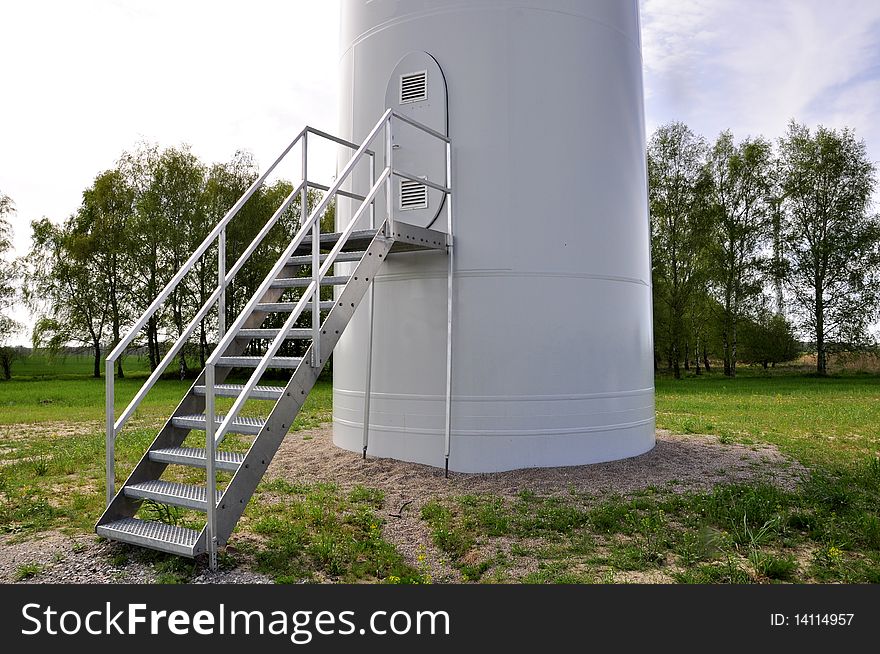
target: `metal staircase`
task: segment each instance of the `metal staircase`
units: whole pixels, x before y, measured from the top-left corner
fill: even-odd
[[[225,544],[340,337],[388,256],[415,250],[441,250],[449,255],[449,289],[452,275],[451,150],[449,138],[403,115],[388,109],[360,146],[307,126],[221,220],[106,359],[106,470],[107,508],[95,527],[99,536],[190,557],[208,553],[210,567],[215,570],[217,546]],[[216,241],[219,284],[117,420],[114,407],[114,364],[183,279]],[[115,486],[115,443],[122,430],[150,389],[214,307],[218,307],[218,342],[204,368],[119,490]],[[225,259],[225,229],[273,170],[299,144],[302,157],[302,180],[281,204],[228,272]],[[227,328],[224,323],[226,288],[297,196],[304,216],[300,228],[233,324]],[[440,184],[394,168],[394,125],[399,120],[445,143],[446,179]],[[426,229],[395,220],[392,179],[396,177],[420,183],[443,193],[448,232]],[[308,139],[321,138],[355,151],[331,188],[308,180]],[[205,526],[199,530],[136,517],[144,500],[205,512]],[[340,233],[321,233],[321,218],[337,195],[356,201],[350,220]],[[161,479],[169,465],[205,469],[205,484],[197,485]],[[354,170],[362,160],[369,166],[369,189],[363,196],[352,192]],[[266,417],[242,416],[244,405],[253,400],[274,402]],[[246,451],[219,449],[228,433],[252,437]],[[280,356],[283,343],[296,340],[306,343],[303,357]],[[285,385],[260,383],[268,370],[288,370],[290,375]],[[326,191],[318,205],[305,217],[309,188]],[[253,370],[245,383],[225,383],[233,369]],[[377,153],[369,148],[379,139],[384,146],[384,168],[376,175]],[[262,355],[247,354],[249,345],[254,339],[270,343]],[[193,431],[204,433],[204,448],[184,443]],[[369,419],[369,390],[366,386],[364,450],[366,454]],[[224,415],[216,411],[216,398],[235,398]],[[233,474],[224,488],[217,486],[217,471]],[[334,287],[335,300],[322,300],[321,288]],[[377,206],[384,192],[384,217],[377,221]],[[447,379],[447,458],[449,438],[449,383]],[[267,319],[275,325],[284,316],[282,327],[263,327]],[[301,319],[310,317],[310,327],[296,326]],[[338,264],[347,264],[347,271],[331,271]],[[307,276],[300,275],[304,267],[311,269]],[[293,291],[298,297],[285,299]]]

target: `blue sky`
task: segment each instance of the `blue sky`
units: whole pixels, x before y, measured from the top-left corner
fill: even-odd
[[[0,190],[16,201],[15,243],[20,253],[27,249],[29,221],[45,215],[60,221],[77,209],[83,190],[98,172],[112,166],[120,153],[144,139],[171,146],[185,141],[206,161],[226,160],[238,149],[251,150],[262,165],[268,163],[305,123],[335,132],[338,4],[335,0],[151,0],[30,0],[0,3]],[[647,129],[679,119],[710,139],[729,127],[738,139],[754,133],[777,139],[791,118],[810,125],[851,126],[867,142],[872,159],[880,161],[880,0],[641,0]]]

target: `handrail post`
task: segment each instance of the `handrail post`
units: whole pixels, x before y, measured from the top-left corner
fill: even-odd
[[[210,571],[216,572],[217,568],[216,498],[215,447],[215,370],[214,364],[207,364],[205,370],[205,389],[206,393],[205,416],[206,425],[205,429],[206,457],[206,498],[207,512],[206,535],[206,546]]]
[[[362,456],[366,459],[369,437],[370,406],[371,400],[371,380],[373,337],[374,318],[375,280],[370,285],[368,311],[368,337],[366,357],[366,370],[363,419]],[[375,230],[375,197],[369,205],[369,215],[370,229]],[[370,188],[375,182],[375,157],[371,156],[369,162]]]
[[[106,505],[109,507],[115,495],[115,420],[114,397],[114,361],[109,355],[105,361],[105,417],[106,421],[105,442],[105,461],[106,471],[105,475],[106,491]]]
[[[394,177],[393,172],[393,115],[389,115],[387,119],[386,130],[386,139],[385,150],[386,166],[391,172],[386,181],[387,228],[389,237],[393,232],[394,221],[393,214],[393,181]]]
[[[311,266],[314,285],[314,293],[312,297],[312,327],[311,366],[317,368],[321,366],[320,338],[320,254],[320,215],[316,215],[312,227],[312,246],[311,251],[312,259]],[[303,140],[302,161],[303,178],[306,182],[303,192],[302,199],[304,215],[308,215],[307,194],[308,177],[307,172],[307,156],[308,132]]]
[[[452,193],[451,142],[446,142],[446,186],[448,190],[446,195],[448,255],[447,296],[446,388],[445,421],[444,437],[445,463],[445,474],[448,478],[448,470],[451,445],[452,379],[453,296],[454,251]]]
[[[218,282],[221,292],[218,302],[218,343],[225,336],[226,330],[226,228],[224,227],[219,234],[218,243]]]

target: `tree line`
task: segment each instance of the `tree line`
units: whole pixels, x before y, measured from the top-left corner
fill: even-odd
[[[59,226],[48,218],[32,221],[32,247],[22,263],[22,296],[36,319],[32,335],[33,346],[57,354],[71,344],[87,345],[93,353],[95,378],[101,375],[101,361],[122,338],[218,222],[260,175],[252,156],[239,151],[229,162],[206,165],[185,146],[162,149],[153,144],[142,144],[130,152],[124,152],[114,167],[99,174],[84,192],[78,210]],[[147,355],[151,370],[159,366],[165,345],[178,339],[217,286],[217,246],[216,242],[173,291],[163,307],[150,319],[133,347]],[[231,324],[248,301],[300,226],[300,200],[297,196],[226,290],[226,324]],[[281,179],[261,186],[236,215],[226,230],[227,272],[294,188],[290,181]],[[181,378],[202,369],[218,331],[216,309],[197,328],[197,343],[186,345],[177,358],[177,371]],[[321,220],[326,227],[333,224],[332,210]],[[123,358],[118,359],[116,375],[124,377]],[[259,342],[250,348],[259,351]],[[317,199],[311,194],[309,205]]]
[[[816,349],[818,374],[827,374],[828,353],[871,345],[870,329],[880,315],[880,216],[871,213],[871,197],[876,188],[876,167],[868,158],[866,145],[850,129],[808,128],[793,121],[776,144],[760,136],[737,140],[726,130],[711,144],[681,122],[660,126],[649,140],[647,158],[651,228],[655,350],[655,368],[667,367],[679,378],[683,369],[700,374],[719,360],[725,374],[735,376],[738,363],[773,364],[795,358],[799,351],[798,335]],[[112,168],[99,174],[83,193],[80,207],[60,225],[44,217],[31,223],[32,247],[21,260],[9,260],[11,199],[0,193],[0,361],[7,379],[13,351],[6,341],[21,327],[8,314],[15,301],[22,298],[34,316],[33,345],[55,354],[70,345],[86,345],[93,353],[95,377],[101,376],[101,362],[218,222],[259,175],[254,159],[241,151],[225,163],[205,164],[185,146],[166,148],[144,143],[123,154]],[[135,345],[156,369],[168,344],[178,338],[218,284],[216,243],[171,295],[165,306],[150,319]],[[297,197],[227,289],[226,324],[234,321],[300,225],[301,214]],[[227,271],[294,187],[281,178],[260,187],[227,228]],[[216,339],[217,317],[213,312],[198,326],[197,341],[181,350],[176,369],[181,377],[201,369]],[[333,206],[321,220],[324,231],[334,226]],[[284,350],[296,356],[303,344],[287,343]],[[119,359],[116,374],[124,377],[124,361]],[[258,340],[249,346],[257,353],[263,345]]]
[[[680,121],[659,127],[649,140],[647,156],[651,223],[655,351],[655,368],[665,366],[680,378],[682,367],[697,374],[710,369],[710,359],[721,360],[725,375],[735,376],[737,362],[771,364],[796,358],[799,334],[816,349],[816,373],[826,375],[829,353],[872,345],[871,327],[880,316],[880,216],[871,213],[871,197],[876,188],[876,166],[868,157],[866,144],[849,129],[809,128],[793,121],[775,144],[760,136],[736,141],[730,131],[725,131],[711,144]]]

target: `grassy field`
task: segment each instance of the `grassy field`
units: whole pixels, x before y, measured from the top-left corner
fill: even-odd
[[[677,381],[670,378],[657,378],[656,383],[657,426],[679,433],[695,433],[712,434],[741,442],[767,442],[775,444],[784,452],[807,464],[848,464],[880,451],[880,375],[855,375],[826,378],[789,374],[771,375],[747,371],[733,380],[717,375],[687,378]]]
[[[880,376],[850,374],[821,380],[805,375],[746,371],[734,381],[715,375],[679,380],[657,378],[657,426],[686,434],[715,434],[724,442],[770,443],[807,466],[811,474],[798,488],[786,491],[770,485],[719,485],[709,492],[678,494],[654,487],[631,496],[537,495],[525,489],[516,499],[483,494],[429,500],[420,515],[434,542],[467,581],[577,582],[674,581],[685,583],[800,582],[880,582]],[[37,361],[17,369],[23,377],[0,385],[0,531],[20,541],[48,529],[78,534],[90,532],[103,504],[103,380],[91,380],[76,361],[50,377]],[[246,513],[248,536],[236,542],[259,570],[281,581],[330,580],[418,583],[429,580],[426,572],[410,566],[381,535],[385,508],[381,491],[366,488],[344,491],[331,484],[294,484],[278,480],[263,482]],[[164,379],[154,389],[131,427],[117,442],[117,478],[125,477],[189,383]],[[316,426],[331,419],[330,382],[321,380],[294,426],[294,430]],[[190,562],[129,549],[120,557],[153,557],[164,581],[186,581],[194,570]],[[187,512],[162,512],[148,504],[141,510],[155,519],[195,525],[200,518]],[[145,376],[131,367],[131,377],[119,383],[117,410],[121,410]],[[197,481],[198,471],[177,472],[180,480]]]

